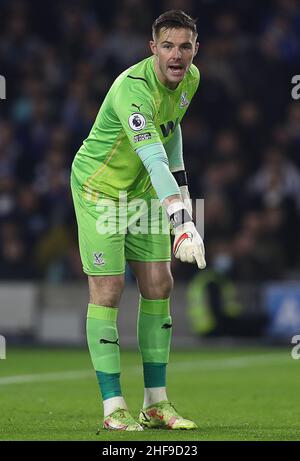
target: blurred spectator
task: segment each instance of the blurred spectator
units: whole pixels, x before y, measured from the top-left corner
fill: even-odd
[[[255,198],[262,201],[266,207],[271,207],[280,206],[286,198],[289,198],[296,203],[300,212],[300,170],[290,161],[285,157],[281,150],[275,147],[274,147],[267,150],[264,155],[264,161],[254,176],[249,179],[248,186],[248,190],[250,197]]]
[[[35,269],[34,264],[27,250],[25,243],[20,235],[19,228],[14,222],[7,222],[2,226],[1,233],[0,258],[0,279],[5,280],[22,280],[24,279],[29,280],[37,277],[37,273]]]
[[[109,33],[105,44],[104,45],[103,51],[107,58],[110,65],[116,74],[133,64],[134,62],[142,59],[149,55],[148,40],[152,37],[150,36],[147,41],[147,36],[140,34],[134,26],[133,17],[126,11],[121,10],[117,14],[113,28],[113,30]]]
[[[233,275],[234,279],[243,282],[261,282],[264,280],[275,279],[279,277],[281,268],[280,263],[274,264],[274,258],[269,259],[270,254],[265,254],[264,249],[259,246],[259,242],[252,230],[246,229],[238,232],[233,242],[233,256],[234,262]]]
[[[271,15],[263,33],[261,44],[262,52],[270,59],[275,59],[290,62],[299,59],[300,53],[300,46],[298,32],[293,23],[292,17],[290,17],[282,11],[278,11],[273,16]]]
[[[63,223],[68,214],[67,202],[69,193],[69,172],[66,163],[67,157],[63,151],[53,149],[48,152],[44,161],[38,164],[36,168],[33,186],[37,193],[41,195],[47,207],[48,211],[49,222],[52,224],[58,224]]]
[[[188,307],[188,313],[191,325],[191,330],[195,333],[202,336],[216,336],[220,335],[229,336],[258,336],[262,334],[266,322],[266,318],[258,313],[254,315],[243,311],[243,306],[237,284],[233,281],[234,259],[233,250],[231,241],[223,238],[220,238],[213,241],[207,248],[207,256],[208,266],[203,273],[198,272],[192,279],[188,285],[187,293]]]
[[[14,178],[10,177],[0,178],[0,222],[4,222],[8,218],[12,216],[15,210],[16,206],[16,182]]]
[[[300,132],[299,128],[300,124],[300,105],[296,103],[291,103],[288,108],[288,114],[286,123],[285,127],[285,131],[288,137],[290,142],[295,142],[295,143],[299,149],[300,141]]]
[[[0,124],[0,178],[8,178],[13,179],[16,175],[16,170],[18,158],[20,154],[20,148],[14,138],[14,127],[9,121],[5,121]]]
[[[49,220],[47,216],[47,211],[43,205],[42,198],[38,193],[34,191],[33,187],[28,185],[19,187],[18,196],[18,200],[15,215],[19,226],[22,230],[23,237],[26,242],[29,249],[33,252],[34,247],[41,237],[46,231],[48,227]]]

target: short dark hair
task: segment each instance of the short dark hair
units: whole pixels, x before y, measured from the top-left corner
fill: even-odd
[[[161,29],[178,28],[187,28],[191,29],[196,36],[198,35],[196,23],[196,20],[191,17],[181,10],[169,10],[158,17],[153,23],[152,28],[153,36],[158,36]]]

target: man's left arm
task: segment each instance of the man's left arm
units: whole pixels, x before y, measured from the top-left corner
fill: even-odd
[[[182,136],[180,124],[178,124],[171,139],[164,146],[167,153],[168,158],[169,162],[169,168],[173,175],[179,187],[181,194],[182,199],[187,209],[192,217],[192,203],[189,192],[188,185],[187,175],[185,169],[183,157],[183,149]]]

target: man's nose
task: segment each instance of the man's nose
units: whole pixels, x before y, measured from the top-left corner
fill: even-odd
[[[172,52],[172,57],[175,59],[180,59],[181,57],[181,51],[179,47],[174,46]]]

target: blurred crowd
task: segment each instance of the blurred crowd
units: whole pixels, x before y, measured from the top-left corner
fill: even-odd
[[[107,3],[94,0],[49,2],[10,0],[0,0],[0,74],[5,76],[7,83],[7,99],[0,102],[0,280],[25,279],[64,281],[84,278],[78,252],[76,224],[69,186],[70,165],[83,140],[88,134],[107,90],[120,72],[150,54],[151,24],[158,15],[171,8],[179,8],[197,18],[200,47],[195,62],[201,73],[201,84],[182,125],[185,161],[192,198],[205,198],[205,241],[209,266],[229,271],[237,281],[258,281],[294,277],[299,274],[300,160],[300,102],[291,98],[291,77],[300,73],[300,0],[255,1],[181,0],[148,1],[144,0],[112,0]],[[197,269],[187,264],[184,271],[175,261],[173,269],[176,278],[188,279]]]

